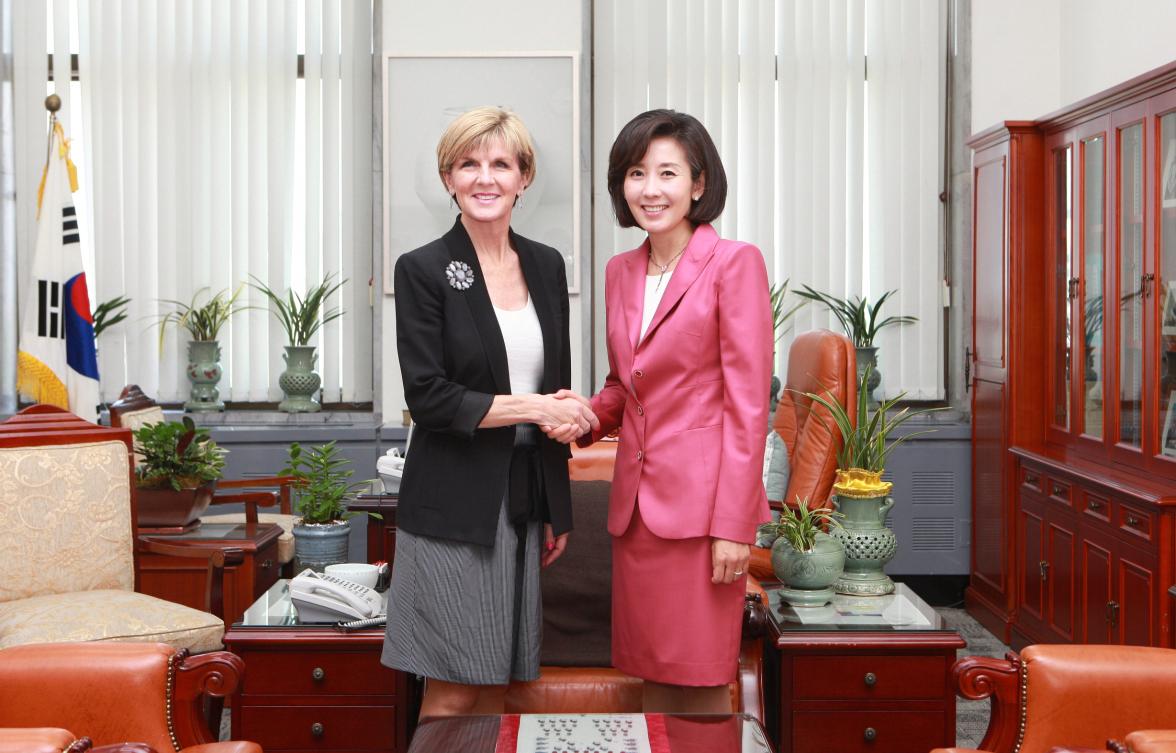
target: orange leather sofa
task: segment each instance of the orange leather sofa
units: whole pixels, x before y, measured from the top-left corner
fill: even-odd
[[[608,666],[555,666],[544,663],[540,679],[530,682],[512,682],[505,691],[501,709],[507,713],[633,713],[642,711],[643,681]],[[748,713],[763,722],[764,706],[762,683],[762,645],[759,635],[763,623],[758,607],[764,590],[754,578],[748,578],[749,597],[738,679],[731,686],[731,708],[733,712]],[[608,610],[611,598],[606,586],[608,579],[603,564],[607,559],[606,543],[609,535],[604,527],[604,509],[597,509],[597,525],[590,524],[579,513],[568,551],[551,569],[564,565],[585,579],[595,576],[601,592],[587,595],[588,599],[597,602],[604,613],[594,631],[609,631]],[[582,497],[587,487],[578,487],[581,482],[610,483],[618,442],[603,439],[587,448],[574,448],[569,464],[574,508],[581,510],[577,497]],[[559,620],[545,595],[544,655],[555,641],[552,620]],[[599,505],[606,490],[598,485],[594,491]],[[498,710],[496,701],[484,706],[480,703],[480,710]],[[593,556],[602,567],[593,567],[590,561]],[[578,562],[572,559],[582,555],[590,560]],[[593,568],[593,573],[585,572],[585,568]]]
[[[140,745],[109,750],[153,750],[162,753],[260,753],[262,748],[250,742],[216,742],[203,721],[203,707],[206,697],[224,697],[234,692],[244,669],[240,658],[226,652],[212,652],[193,657],[164,644],[142,643],[93,642],[21,645],[0,652],[0,750],[47,751],[86,750],[71,733],[83,734],[97,746],[117,746],[128,740]]]
[[[806,397],[804,393],[827,394],[843,406],[855,406],[857,398],[856,352],[847,336],[827,330],[815,330],[798,335],[789,349],[787,378],[775,412],[773,428],[782,438],[788,450],[790,465],[789,483],[784,500],[770,500],[777,508],[784,503],[795,505],[797,499],[806,500],[810,507],[827,504],[830,500],[837,462],[836,456],[841,447],[841,437],[827,409]],[[770,550],[753,546],[750,573],[761,580],[776,580],[770,561]],[[856,420],[856,414],[850,410],[851,419]]]
[[[1105,750],[1109,741],[1126,740],[1126,748],[1137,753],[1172,753],[1176,748],[1176,650],[1147,647],[1073,644],[1069,645],[1033,645],[1003,660],[970,656],[957,661],[953,672],[959,696],[972,700],[991,698],[991,720],[980,748],[991,753],[1045,753],[1056,748]],[[932,753],[976,753],[965,749],[938,749]]]

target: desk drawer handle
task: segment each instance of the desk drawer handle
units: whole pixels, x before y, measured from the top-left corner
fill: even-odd
[[[1025,473],[1025,482],[1030,485],[1037,486],[1039,483],[1039,475],[1032,473]]]
[[[271,559],[266,559],[260,563],[259,567],[262,569],[268,569],[274,566],[274,561]]]
[[[325,677],[325,671],[320,667],[315,667],[312,671],[312,679],[317,682],[322,681]]]
[[[867,672],[864,677],[864,682],[867,687],[873,687],[876,685],[877,679],[876,675],[871,672]]]
[[[323,736],[325,729],[323,723],[316,722],[311,725],[311,732],[312,736],[318,738]]]
[[[867,727],[864,731],[864,740],[868,742],[872,742],[876,739],[877,735],[876,730],[871,727]]]
[[[1055,496],[1065,496],[1068,490],[1063,486],[1054,484],[1052,494]]]
[[[1087,506],[1090,511],[1096,512],[1101,511],[1104,505],[1102,502],[1092,499],[1088,501]]]
[[[1126,522],[1128,526],[1134,527],[1138,527],[1141,522],[1139,518],[1134,515],[1130,513],[1126,515]]]

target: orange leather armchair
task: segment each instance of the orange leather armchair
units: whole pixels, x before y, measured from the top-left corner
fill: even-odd
[[[72,733],[83,733],[96,746],[116,746],[108,750],[198,753],[261,753],[261,747],[249,742],[217,743],[203,722],[202,709],[206,696],[223,697],[234,692],[245,667],[239,658],[227,652],[213,652],[192,657],[163,643],[94,643],[34,644],[0,650],[0,686],[5,701],[0,705],[0,752],[6,744],[27,746],[8,749],[30,751],[86,750],[82,737],[75,740]],[[129,740],[140,744],[132,746],[119,745]]]
[[[1146,647],[1094,645],[1033,645],[1002,660],[983,657],[966,657],[956,662],[953,672],[959,696],[972,700],[991,698],[991,721],[980,748],[991,753],[1044,753],[1060,746],[1068,750],[1105,749],[1109,741],[1126,739],[1127,747],[1136,753],[1170,753],[1176,749],[1176,711],[1171,700],[1176,697],[1176,650]],[[932,753],[965,753],[965,748],[938,749]]]
[[[773,428],[782,438],[788,451],[790,466],[789,482],[784,500],[770,500],[774,504],[795,504],[797,499],[807,500],[810,507],[828,504],[835,478],[836,456],[841,447],[841,438],[827,409],[806,397],[803,393],[828,394],[842,406],[854,406],[857,400],[856,353],[850,340],[842,334],[823,329],[803,333],[794,340],[789,350],[787,379],[775,412]],[[768,549],[753,547],[750,573],[761,580],[775,580]],[[851,420],[857,416],[850,410]]]
[[[574,448],[569,464],[576,528],[569,543],[569,551],[544,574],[544,639],[541,678],[531,682],[514,682],[507,688],[503,703],[505,713],[633,713],[642,711],[643,681],[608,666],[611,607],[611,565],[608,533],[606,529],[607,499],[618,442],[602,440],[586,448]],[[749,599],[737,681],[731,684],[731,711],[748,713],[763,722],[762,644],[758,634],[763,622],[757,605],[764,591],[755,578],[748,578]],[[569,594],[554,571],[562,566],[566,573],[566,584],[583,590]]]

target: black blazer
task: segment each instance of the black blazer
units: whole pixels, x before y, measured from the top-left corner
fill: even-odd
[[[511,394],[505,346],[473,245],[459,217],[453,228],[441,238],[401,256],[395,265],[394,284],[398,351],[406,399],[415,427],[400,487],[396,524],[411,533],[490,546],[494,541],[498,515],[506,490],[516,428],[477,429],[496,395]],[[542,394],[570,387],[569,306],[564,258],[558,251],[510,232],[510,241],[516,251],[540,323],[544,347]],[[572,528],[567,462],[571,449],[540,434],[539,444],[546,489],[546,518],[557,536]],[[450,284],[446,272],[451,262],[464,262],[474,273],[473,285],[463,291]]]

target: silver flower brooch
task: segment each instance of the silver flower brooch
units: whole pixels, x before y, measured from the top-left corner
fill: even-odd
[[[464,262],[455,260],[450,262],[446,268],[446,276],[450,285],[455,289],[463,292],[472,286],[475,279],[473,270],[469,265]]]

